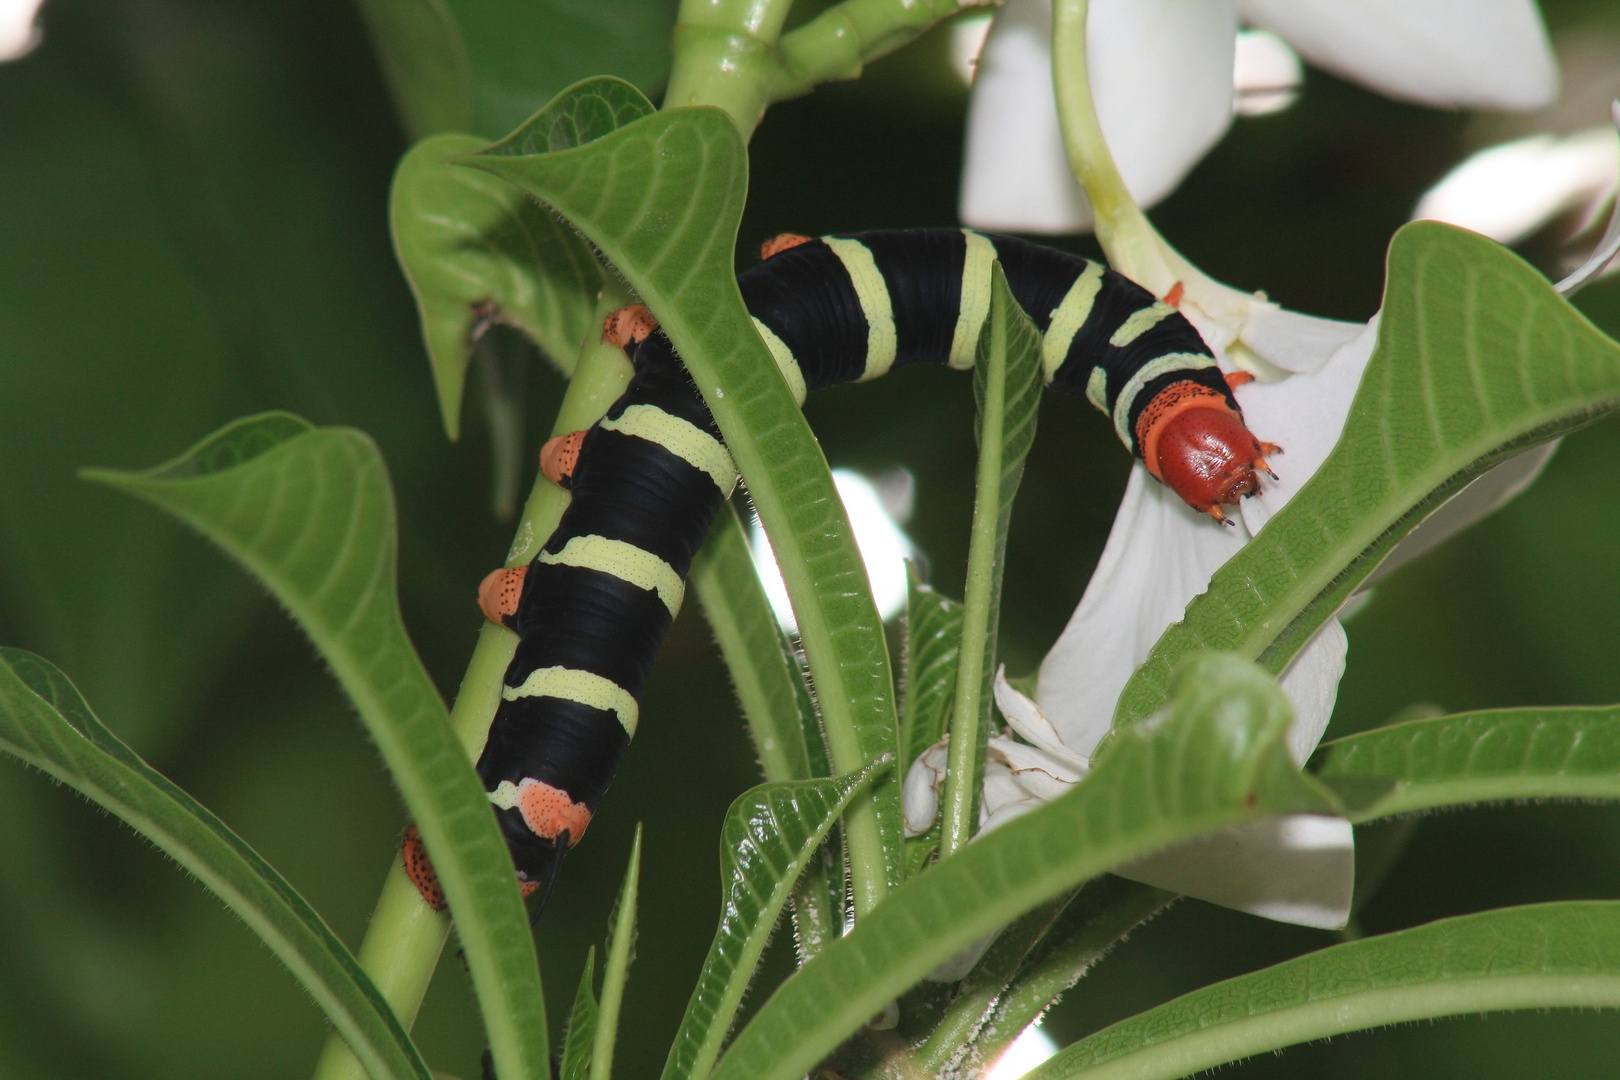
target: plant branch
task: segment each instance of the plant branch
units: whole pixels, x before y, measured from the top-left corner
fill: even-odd
[[[412,1027],[449,931],[449,918],[425,905],[397,859],[389,872],[358,955],[362,967],[374,981],[408,1031]],[[485,622],[450,714],[451,728],[471,759],[480,756],[499,697],[502,678],[515,650],[516,636],[504,627]],[[552,433],[562,434],[591,425],[621,393],[628,381],[629,367],[621,349],[597,342],[594,336],[584,345],[580,362],[566,393]],[[542,476],[538,476],[517,527],[506,566],[526,565],[561,517],[569,496]],[[330,1036],[313,1074],[315,1080],[364,1080],[365,1072],[346,1045],[336,1035]],[[610,281],[599,300],[596,324],[628,300],[621,285]]]

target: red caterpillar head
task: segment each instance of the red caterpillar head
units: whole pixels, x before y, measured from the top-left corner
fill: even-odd
[[[1157,395],[1138,419],[1137,433],[1147,470],[1177,493],[1190,506],[1224,523],[1230,523],[1221,508],[1259,491],[1259,470],[1273,476],[1264,456],[1280,452],[1281,447],[1258,440],[1218,392],[1189,381],[1172,384]]]

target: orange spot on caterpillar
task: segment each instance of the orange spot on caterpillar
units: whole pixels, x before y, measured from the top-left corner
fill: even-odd
[[[1255,377],[1251,372],[1237,371],[1223,375],[1229,389],[1234,390],[1255,381]]]
[[[569,488],[572,474],[577,464],[583,442],[587,432],[581,430],[551,438],[543,445],[539,458],[540,469],[547,479],[565,489]]]
[[[525,778],[518,784],[517,807],[529,829],[536,835],[544,839],[556,841],[566,836],[565,844],[570,847],[582,838],[591,820],[592,812],[585,804],[574,802],[567,792],[532,778]]]
[[[804,235],[791,233],[782,233],[765,241],[761,246],[761,260],[767,260],[780,253],[803,244],[811,242],[812,238]]]
[[[481,583],[478,593],[479,607],[487,620],[503,625],[510,625],[508,619],[516,614],[527,567],[497,569],[486,576]]]
[[[1259,491],[1257,468],[1271,473],[1263,455],[1280,450],[1272,444],[1261,444],[1218,392],[1187,380],[1166,386],[1149,404],[1138,421],[1137,436],[1148,471],[1166,484],[1190,506],[1225,524],[1232,524],[1220,508]]]
[[[444,911],[446,904],[445,897],[416,825],[412,823],[405,828],[401,848],[402,861],[407,875],[428,905],[436,911]]]
[[[1176,282],[1164,297],[1163,302],[1173,307],[1178,307],[1184,296],[1184,285],[1180,282]]]
[[[612,312],[604,322],[603,342],[624,348],[642,342],[658,328],[657,319],[644,304],[632,304]]]

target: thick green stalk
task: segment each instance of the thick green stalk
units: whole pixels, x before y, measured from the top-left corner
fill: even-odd
[[[943,798],[940,858],[947,858],[970,841],[976,828],[985,681],[983,674],[989,661],[991,623],[997,582],[997,559],[1000,536],[1008,349],[1007,316],[998,291],[992,299],[988,355],[982,354],[979,362],[984,366],[984,390],[980,408],[982,424],[967,574],[964,590],[962,631],[949,744],[948,768]]]
[[[397,861],[390,869],[357,958],[408,1031],[412,1026],[446,940],[450,920],[426,906]],[[452,728],[471,759],[480,755],[499,697],[501,681],[516,647],[516,637],[503,626],[484,624],[450,715]],[[586,344],[552,431],[558,434],[589,427],[621,393],[631,372],[621,349],[592,340]],[[520,518],[506,566],[526,565],[567,507],[568,494],[539,476]],[[335,1035],[330,1036],[314,1071],[314,1080],[363,1080],[365,1073],[344,1042]],[[623,287],[612,282],[599,298],[597,323],[627,301]]]
[[[673,68],[662,107],[714,105],[728,113],[745,138],[751,135],[769,103],[776,98],[774,91],[782,72],[776,45],[792,0],[682,0],[674,33]]]
[[[957,0],[845,0],[784,36],[780,31],[790,3],[783,0],[683,0],[674,34],[674,64],[663,107],[710,105],[726,110],[746,138],[751,135],[770,103],[804,95],[820,82],[857,78],[866,63],[895,50],[964,8]]]
[[[1166,295],[1179,278],[1165,257],[1165,246],[1126,188],[1107,145],[1098,120],[1089,79],[1086,29],[1089,0],[1054,0],[1053,79],[1062,133],[1072,172],[1086,192],[1094,211],[1096,235],[1112,266],[1156,294]]]
[[[862,72],[864,64],[892,52],[949,17],[971,7],[990,4],[961,3],[956,0],[846,0],[782,37],[779,51],[785,75],[775,100],[806,94],[819,82],[857,78]]]

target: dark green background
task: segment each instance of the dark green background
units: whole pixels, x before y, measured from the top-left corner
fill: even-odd
[[[356,945],[404,818],[375,755],[310,647],[236,567],[153,510],[74,479],[81,465],[140,467],[168,458],[232,417],[272,407],[366,430],[380,442],[399,490],[404,614],[431,673],[452,694],[480,624],[471,593],[510,539],[488,511],[489,460],[476,407],[460,446],[443,440],[409,296],[392,259],[384,216],[390,168],[406,145],[355,11],[312,0],[49,0],[43,49],[0,70],[0,643],[36,649],[68,671],[116,732],[253,842]],[[0,762],[0,1077],[298,1077],[311,1068],[325,1024],[292,979],[216,901],[117,823],[40,777]],[[1350,625],[1351,655],[1334,731],[1366,728],[1419,701],[1455,708],[1620,701],[1619,426],[1610,421],[1569,438],[1540,484],[1492,521],[1401,572]],[[1400,106],[1314,73],[1300,104],[1281,116],[1243,122],[1155,215],[1167,235],[1214,275],[1314,313],[1364,320],[1379,303],[1383,244],[1426,186],[1470,148],[1469,118]],[[718,896],[714,835],[725,805],[756,776],[723,672],[695,604],[678,621],[651,680],[640,737],[587,842],[573,856],[539,933],[554,1017],[560,1017],[587,944],[601,936],[635,821],[647,823],[643,915],[619,1074],[639,1078],[656,1070],[711,932]],[[953,224],[965,95],[948,74],[937,34],[852,83],[774,109],[757,135],[744,249],[775,232]],[[1480,809],[1423,820],[1363,919],[1369,933],[1505,903],[1620,895],[1620,810],[1586,805]],[[1079,402],[1047,401],[1011,539],[1003,650],[1013,670],[1031,670],[1072,609],[1100,550],[1129,466],[1104,423]],[[959,593],[971,493],[971,387],[949,372],[921,371],[819,397],[808,410],[834,464],[876,470],[902,463],[918,477],[915,536],[941,589]],[[1620,1027],[1611,1016],[1558,1014],[1457,1021],[1344,1039],[1243,1065],[1240,1076],[1610,1077],[1620,1056]],[[1069,1038],[1199,984],[1332,941],[1186,901],[1133,937],[1052,1015],[1050,1029]],[[464,973],[447,960],[417,1030],[433,1065],[471,1078],[482,1041]],[[1620,27],[1611,4],[1547,4],[1553,28]],[[557,377],[538,367],[530,382],[531,449],[561,393]],[[630,3],[621,31],[662,36],[671,5]],[[1581,298],[1610,333],[1620,331],[1620,278]],[[541,71],[501,101],[538,103],[572,72]],[[644,40],[624,55],[638,78],[658,79],[657,51]],[[550,3],[580,26],[588,3]],[[533,55],[577,55],[552,40]]]

